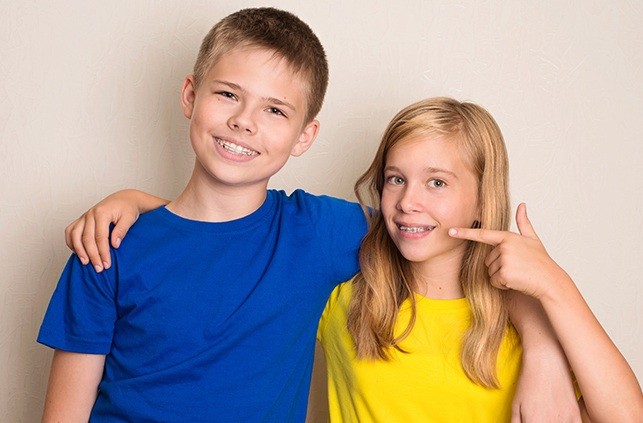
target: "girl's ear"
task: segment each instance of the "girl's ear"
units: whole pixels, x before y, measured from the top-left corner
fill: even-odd
[[[183,112],[186,118],[191,119],[193,111],[196,94],[195,83],[194,76],[190,74],[186,76],[182,86],[180,99]]]
[[[320,125],[319,121],[313,120],[305,126],[301,133],[297,142],[293,146],[291,150],[291,156],[300,156],[311,147],[319,131]]]

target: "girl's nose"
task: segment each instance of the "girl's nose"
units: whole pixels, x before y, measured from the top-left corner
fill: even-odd
[[[412,213],[421,211],[422,209],[421,197],[412,186],[407,185],[402,196],[400,198],[398,202],[398,209],[405,213]]]

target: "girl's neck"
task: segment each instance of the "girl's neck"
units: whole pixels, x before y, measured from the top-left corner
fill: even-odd
[[[428,298],[441,300],[458,299],[464,297],[460,279],[460,273],[462,257],[458,256],[448,257],[432,260],[428,263],[413,263],[412,267],[417,285],[417,293]]]

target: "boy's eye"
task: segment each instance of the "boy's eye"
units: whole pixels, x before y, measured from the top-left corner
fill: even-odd
[[[234,99],[236,98],[235,94],[225,91],[220,91],[215,93],[226,98]]]
[[[446,183],[443,181],[439,179],[433,179],[428,182],[428,184],[429,186],[435,188],[442,188],[446,186]]]
[[[404,180],[402,177],[396,176],[390,176],[386,178],[386,182],[395,185],[402,185],[404,184]]]
[[[269,107],[271,108],[268,108],[269,113],[271,113],[282,116],[286,116],[285,115],[280,109],[273,107]]]

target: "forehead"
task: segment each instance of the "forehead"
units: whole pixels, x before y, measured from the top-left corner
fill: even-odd
[[[385,167],[394,167],[401,170],[426,173],[442,170],[456,174],[467,174],[474,177],[472,162],[462,145],[461,141],[457,136],[432,133],[434,134],[417,134],[403,138],[390,148],[387,154],[385,162]]]
[[[206,85],[210,80],[223,81],[237,85],[247,91],[263,97],[281,98],[290,102],[300,102],[306,105],[306,96],[308,89],[308,84],[306,79],[302,77],[301,73],[296,73],[293,68],[287,60],[273,51],[263,48],[247,46],[232,49],[215,60],[205,78]]]
[[[458,141],[455,137],[434,133],[427,134],[414,134],[403,138],[396,142],[389,150],[387,154],[386,161],[418,162],[452,161],[460,161],[464,158]]]
[[[282,73],[285,78],[298,80],[298,82],[306,86],[310,85],[310,78],[308,74],[302,70],[295,67],[289,59],[273,49],[251,44],[238,44],[221,50],[214,55],[208,71],[208,74],[215,67],[224,62],[230,61],[240,57],[246,61],[245,67],[272,67]]]

